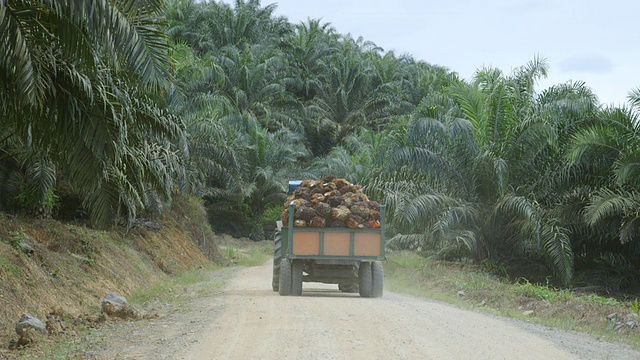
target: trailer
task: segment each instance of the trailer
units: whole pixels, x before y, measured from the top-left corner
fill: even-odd
[[[380,228],[375,229],[371,228],[356,229],[346,228],[308,228],[294,227],[294,206],[292,202],[289,206],[289,219],[286,225],[278,221],[274,237],[274,259],[272,288],[280,294],[298,296],[302,294],[302,283],[307,282],[337,284],[339,289],[344,292],[358,292],[361,297],[379,297],[383,296],[384,272],[381,261],[385,260],[384,220],[385,206],[380,205]]]

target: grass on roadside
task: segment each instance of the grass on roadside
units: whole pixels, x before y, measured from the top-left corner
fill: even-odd
[[[211,272],[223,268],[218,265],[210,265],[189,270],[165,280],[138,289],[126,297],[128,301],[134,304],[143,304],[153,301],[165,303],[183,303],[195,296],[206,294],[211,288],[211,286],[204,287],[199,285],[206,282],[211,279]],[[223,284],[216,281],[212,286],[217,289]]]
[[[254,241],[236,239],[232,239],[224,242],[220,247],[223,256],[234,265],[243,266],[258,266],[263,264],[273,256],[273,243],[269,241],[254,242]]]
[[[165,303],[183,303],[192,298],[207,294],[207,291],[212,289],[211,285],[201,286],[210,280],[211,271],[223,269],[218,264],[190,270],[168,279],[137,290],[127,297],[128,301],[138,305],[151,301],[159,301]],[[225,241],[220,248],[223,255],[230,265],[239,266],[256,266],[264,264],[272,255],[273,247],[270,241],[257,242],[235,239]],[[222,276],[213,283],[213,288],[220,288],[228,277]]]
[[[548,284],[534,284],[524,279],[515,283],[504,280],[490,273],[480,266],[428,260],[416,254],[407,252],[388,253],[388,260],[385,264],[385,288],[390,291],[428,298],[491,314],[510,317],[561,329],[585,332],[606,340],[626,343],[636,349],[640,349],[640,331],[638,318],[639,312],[635,301],[627,302],[596,294],[579,293],[557,288]]]
[[[187,301],[191,298],[197,297],[201,295],[206,295],[207,290],[211,289],[211,285],[205,286],[198,286],[210,280],[211,271],[223,269],[220,265],[211,265],[190,270],[166,280],[151,285],[137,290],[127,297],[128,301],[137,304],[141,304],[151,301],[159,301],[165,303],[182,303]],[[256,266],[264,264],[272,255],[272,244],[267,241],[260,242],[246,241],[235,239],[230,241],[226,241],[220,248],[223,255],[230,265],[239,266]],[[213,282],[213,287],[218,288],[222,286],[227,277],[222,276],[221,278]]]

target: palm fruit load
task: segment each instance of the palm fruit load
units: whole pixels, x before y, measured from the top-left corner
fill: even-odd
[[[289,204],[294,203],[294,227],[327,228],[345,228],[358,229],[371,228],[375,229],[380,228],[380,204],[370,200],[362,191],[361,186],[352,184],[347,180],[332,176],[319,180],[304,180],[287,200],[284,205],[284,210],[281,216],[283,223],[288,224],[289,218]]]

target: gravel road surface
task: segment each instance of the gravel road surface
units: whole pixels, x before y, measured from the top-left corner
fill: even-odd
[[[119,341],[109,341],[98,358],[123,359],[327,359],[550,359],[640,359],[640,354],[621,345],[599,341],[586,334],[560,331],[520,321],[487,315],[428,300],[386,292],[382,298],[368,299],[339,292],[336,285],[305,283],[301,297],[282,297],[271,290],[271,263],[258,267],[243,268],[228,275],[232,277],[222,289],[206,297],[192,300],[170,314],[159,319],[126,328],[114,329],[111,338],[120,331]]]

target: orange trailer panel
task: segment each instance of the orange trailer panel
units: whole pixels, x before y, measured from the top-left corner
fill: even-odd
[[[324,235],[324,255],[335,256],[350,256],[350,233],[344,232],[326,232]]]
[[[372,257],[384,256],[381,241],[381,234],[376,232],[326,231],[294,231],[292,241],[292,255],[301,256],[325,256],[329,257],[334,256],[358,256]]]
[[[381,235],[378,233],[355,233],[354,252],[354,256],[381,256]]]
[[[293,241],[292,251],[294,255],[320,255],[320,232],[294,232],[292,241]]]

